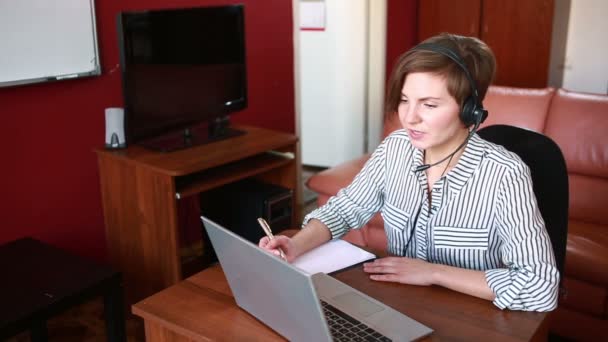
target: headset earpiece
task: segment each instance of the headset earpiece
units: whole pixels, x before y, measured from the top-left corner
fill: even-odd
[[[460,117],[462,122],[468,127],[475,124],[478,120],[477,115],[478,114],[477,107],[475,101],[472,97],[468,97],[464,102],[460,113]]]
[[[477,105],[476,101],[471,97],[470,97],[465,100],[460,115],[461,121],[468,127],[478,125],[484,122],[488,115],[488,112],[482,107]]]
[[[477,124],[478,125],[484,122],[488,116],[488,111],[482,107],[476,109],[477,115],[476,113],[476,117],[479,118],[475,120],[479,120]]]
[[[460,117],[461,121],[468,127],[472,126],[477,127],[487,118],[488,114],[487,110],[485,110],[478,96],[478,91],[475,82],[462,58],[456,52],[445,46],[432,43],[422,43],[413,48],[415,50],[423,50],[435,52],[447,57],[460,67],[469,82],[471,89],[471,95],[465,99],[461,108]]]

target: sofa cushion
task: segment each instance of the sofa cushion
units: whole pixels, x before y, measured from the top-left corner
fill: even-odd
[[[370,153],[356,159],[345,162],[336,166],[320,172],[310,177],[306,183],[306,186],[310,189],[320,194],[332,196],[336,194],[341,189],[349,185],[362,168],[365,163],[369,158]]]
[[[548,118],[545,130],[545,134],[551,137],[561,148],[568,165],[568,171],[579,174],[608,178],[608,96],[568,92],[561,89],[555,95],[550,108],[551,114]]]
[[[608,200],[608,179],[586,176],[573,173],[569,173],[569,218],[581,221],[598,224],[602,224],[604,226],[597,229],[603,229],[608,235],[608,212],[607,208]]]
[[[574,220],[569,220],[569,231],[567,244],[566,265],[565,270],[566,276],[584,280],[588,282],[603,286],[608,288],[608,231],[605,226],[596,224],[586,223]]]
[[[606,323],[605,319],[600,318],[577,311],[566,308],[558,307],[558,309],[551,313],[550,331],[559,336],[568,338],[574,341],[608,341],[608,329],[606,329]],[[560,339],[556,339],[558,342]]]
[[[535,89],[529,88],[516,88],[501,86],[490,86],[483,103],[485,109],[488,110],[488,117],[481,127],[499,124],[506,124],[528,129],[538,132],[543,132],[551,99],[555,91],[554,88]]]
[[[545,134],[551,137],[561,148],[567,163],[570,185],[570,217],[577,220],[605,225],[597,227],[604,230],[604,234],[608,234],[608,212],[605,208],[608,201],[608,96],[569,92],[560,88],[555,95],[550,107],[550,115],[547,120]]]
[[[605,287],[592,284],[571,278],[566,278],[562,280],[562,285],[565,290],[564,294],[560,297],[559,306],[574,309],[577,311],[589,314],[599,318],[604,318],[606,314],[606,307],[605,303],[608,298],[608,291]]]

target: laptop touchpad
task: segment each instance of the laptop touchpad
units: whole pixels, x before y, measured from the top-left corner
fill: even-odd
[[[357,312],[362,315],[366,317],[385,309],[383,307],[372,302],[355,292],[348,292],[334,297],[332,299],[343,308],[345,312]]]

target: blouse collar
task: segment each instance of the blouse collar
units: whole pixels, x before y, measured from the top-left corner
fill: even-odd
[[[460,191],[478,168],[485,153],[485,147],[484,140],[475,133],[474,133],[467,143],[462,154],[459,159],[457,164],[445,175],[452,191],[456,192]],[[422,150],[414,148],[412,173],[416,174],[416,168],[424,164],[424,154]],[[424,179],[427,177],[417,177],[420,179]]]

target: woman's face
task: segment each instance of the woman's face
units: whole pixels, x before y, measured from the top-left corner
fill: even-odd
[[[418,149],[426,150],[427,156],[431,157],[433,161],[442,158],[450,153],[460,145],[467,137],[468,131],[459,118],[460,106],[448,92],[446,79],[442,76],[434,73],[425,72],[409,73],[405,79],[401,93],[401,99],[398,109],[399,118],[403,128],[407,129],[411,142]]]

